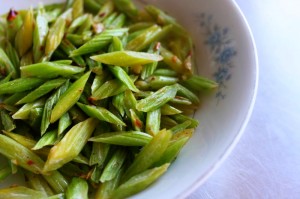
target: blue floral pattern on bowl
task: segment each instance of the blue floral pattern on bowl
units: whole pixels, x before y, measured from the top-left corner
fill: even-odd
[[[223,28],[213,22],[213,16],[205,13],[200,13],[202,14],[196,16],[197,20],[199,20],[201,30],[203,30],[205,35],[204,44],[208,47],[213,59],[214,66],[216,69],[214,73],[213,72],[213,77],[219,85],[218,90],[216,93],[216,97],[218,102],[226,97],[226,83],[230,80],[232,76],[233,60],[234,57],[237,53],[234,47],[233,48],[233,43],[229,36],[229,30],[227,27]]]

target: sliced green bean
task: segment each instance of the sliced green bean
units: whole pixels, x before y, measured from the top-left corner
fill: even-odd
[[[128,30],[127,28],[121,28],[117,29],[109,29],[104,31],[98,35],[97,35],[92,39],[77,49],[73,51],[72,52],[70,56],[76,56],[80,55],[85,54],[96,52],[109,45],[112,40],[112,39],[115,35],[116,37],[124,35]]]
[[[127,151],[123,149],[125,148],[120,148],[113,154],[111,158],[106,165],[104,169],[100,178],[100,180],[102,183],[113,179],[118,175],[119,171],[124,163],[127,156]]]
[[[129,179],[133,176],[142,172],[143,172],[148,169],[157,161],[162,157],[162,155],[166,149],[170,140],[172,135],[170,131],[167,131],[164,129],[158,132],[147,145],[145,145],[143,149],[136,155],[134,160],[125,173],[123,177],[123,181],[127,181]]]
[[[76,49],[76,48],[71,42],[66,39],[63,39],[60,45],[60,48],[69,56],[72,51]],[[86,65],[85,60],[80,56],[73,56],[75,57],[71,57],[73,61],[81,67],[85,67]]]
[[[31,185],[29,186],[35,190],[42,192],[44,195],[44,197],[50,196],[54,195],[54,193],[49,186],[45,180],[40,175],[34,174],[30,172],[26,172],[25,174],[28,180],[28,184]]]
[[[129,109],[131,121],[133,129],[137,131],[143,131],[145,127],[144,123],[141,119],[133,109]]]
[[[60,44],[63,38],[65,30],[66,22],[64,18],[60,16],[50,28],[48,33],[46,41],[45,54],[46,60],[49,60],[52,54],[57,48]]]
[[[214,89],[218,87],[218,84],[216,82],[209,79],[208,78],[196,75],[194,75],[182,82],[186,87],[191,89],[197,91],[209,90]]]
[[[199,124],[199,122],[195,119],[194,119],[182,114],[177,114],[170,117],[172,118],[178,122],[178,123],[182,123],[186,121],[190,121],[192,123],[187,127],[192,128],[196,128]]]
[[[31,110],[37,108],[42,108],[44,106],[45,102],[45,100],[44,99],[40,99],[36,101],[31,103],[28,103],[22,106],[17,112],[13,114],[12,118],[15,119],[22,119],[24,120],[29,119]]]
[[[139,90],[134,84],[134,83],[130,77],[125,71],[124,69],[118,66],[113,66],[109,67],[110,71],[124,84],[131,90],[135,92],[139,92]]]
[[[6,167],[0,169],[0,183],[2,181],[7,177],[12,174],[12,171],[10,166],[6,166]]]
[[[20,56],[22,56],[32,47],[33,41],[33,37],[34,19],[34,14],[32,9],[31,9],[26,12],[26,13],[22,27],[19,29],[16,35],[15,42],[15,46]]]
[[[17,102],[16,104],[20,104],[29,103],[34,101],[46,94],[53,90],[53,89],[57,88],[63,84],[66,80],[64,79],[53,79],[55,80],[51,80],[47,82],[46,82],[39,87],[34,90]]]
[[[51,187],[56,193],[63,193],[66,189],[69,183],[68,182],[66,178],[58,171],[53,171],[49,173],[51,174],[45,175],[43,175],[43,177],[48,183]]]
[[[106,1],[101,7],[97,14],[94,18],[95,21],[97,22],[101,22],[114,11],[114,3],[111,1]]]
[[[66,163],[70,161],[76,157],[80,152],[92,134],[97,124],[97,120],[93,118],[89,118],[89,119],[77,124],[70,129],[59,143],[58,143],[53,147],[51,149],[49,153],[48,158],[43,169],[45,171],[49,171],[57,169],[61,167]]]
[[[139,101],[136,106],[137,110],[141,111],[146,112],[152,111],[162,106],[169,101],[174,98],[177,92],[177,88],[174,86],[165,86],[157,91],[153,94]]]
[[[161,114],[164,115],[173,115],[182,113],[182,111],[168,104],[166,104],[162,106],[161,109]]]
[[[31,49],[30,51],[29,51],[21,57],[20,64],[20,66],[23,66],[30,65],[34,63],[33,52]]]
[[[7,40],[5,43],[6,45],[5,44],[5,49],[4,49],[9,59],[13,65],[16,72],[17,73],[13,75],[15,76],[15,75],[19,76],[20,71],[19,70],[20,63],[20,59],[17,51],[13,45]],[[4,58],[2,56],[2,62]],[[13,72],[14,71],[10,72],[13,73]]]
[[[59,76],[65,77],[69,77],[75,74],[81,73],[84,72],[84,68],[79,67],[70,65],[62,64],[64,63],[50,62],[42,62],[40,63],[23,66],[20,68],[22,77],[33,77],[44,78],[48,79],[51,78],[55,78]],[[40,69],[43,68],[43,70]]]
[[[34,61],[35,63],[39,61],[41,59],[44,52],[46,41],[47,36],[49,29],[48,25],[48,21],[44,12],[40,9],[39,8],[36,18],[36,23],[34,28],[33,37],[33,55]]]
[[[71,182],[68,187],[65,194],[66,198],[67,199],[76,199],[74,198],[81,199],[88,199],[88,184],[84,179],[78,178],[72,178]]]
[[[75,0],[73,1],[72,10],[72,18],[75,19],[83,14],[84,10],[84,1],[82,0]]]
[[[22,186],[15,186],[17,187],[12,187],[8,188],[0,189],[0,198],[3,199],[34,199],[41,199],[45,198],[45,196],[43,192],[35,190]]]
[[[127,181],[120,185],[117,189],[113,191],[112,198],[118,199],[125,198],[126,198],[135,194],[145,189],[158,179],[163,173],[165,173],[169,166],[169,164],[164,164],[162,166],[147,170],[137,174],[132,177]]]
[[[59,100],[52,110],[51,115],[50,122],[53,123],[56,121],[64,114],[77,102],[81,95],[84,89],[86,83],[89,77],[91,72],[86,72],[86,73],[73,83],[59,99]]]
[[[10,75],[14,78],[16,78],[18,74],[16,69],[11,61],[5,52],[1,47],[0,50],[0,70],[4,72],[1,73],[4,73],[5,75],[12,74]]]
[[[107,53],[94,56],[90,57],[93,59],[102,63],[119,66],[126,66],[141,65],[150,63],[162,60],[162,57],[159,55],[149,53],[130,51],[114,51],[116,52]]]
[[[72,121],[69,113],[68,112],[63,115],[62,116],[59,120],[58,129],[58,135],[61,135],[72,123]]]
[[[67,80],[61,87],[57,89],[55,93],[50,96],[46,101],[44,107],[43,113],[40,130],[41,131],[41,135],[43,135],[46,131],[50,124],[51,112],[54,106],[58,101],[61,95],[64,94],[69,87],[69,80]]]
[[[154,75],[161,76],[176,77],[178,76],[177,72],[171,69],[163,68],[158,68],[160,69],[156,69],[153,74]]]
[[[178,90],[178,94],[183,96],[189,99],[189,101],[190,99],[192,103],[198,105],[200,104],[200,100],[199,100],[198,96],[188,89],[183,86],[179,84],[176,84]]]
[[[9,131],[11,131],[16,128],[15,122],[11,116],[7,111],[3,110],[0,109],[0,116],[2,124],[4,128],[4,130]]]
[[[10,138],[4,135],[0,134],[0,140],[2,144],[1,143],[0,149],[0,153],[6,157],[12,160],[14,160],[14,163],[34,173],[40,174],[43,173],[43,168],[44,164],[43,160],[34,153],[27,148]]]
[[[128,131],[124,132],[120,132],[104,133],[99,135],[95,137],[90,138],[89,141],[105,143],[117,145],[126,146],[145,146],[143,145],[150,143],[148,142],[152,140],[152,136],[146,133],[141,132],[137,131]]]
[[[112,113],[106,109],[102,107],[98,107],[89,105],[86,105],[81,103],[77,103],[77,104],[88,116],[96,118],[100,120],[115,124],[120,125],[125,125],[123,126],[127,125]]]
[[[161,109],[159,107],[158,109],[151,111],[147,112],[146,125],[145,129],[147,133],[151,134],[149,135],[154,135],[159,132],[160,128]]]
[[[119,10],[123,12],[128,16],[133,19],[137,19],[136,18],[138,14],[138,10],[134,3],[132,1],[128,0],[113,0],[113,1],[115,5]]]
[[[53,145],[57,140],[57,130],[51,130],[53,131],[46,132],[42,137],[36,144],[32,149],[33,150],[38,150],[44,147],[45,146],[49,145]]]

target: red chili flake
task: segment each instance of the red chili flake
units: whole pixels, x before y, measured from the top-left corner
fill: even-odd
[[[33,165],[35,163],[31,160],[28,160],[27,163],[29,166]]]
[[[99,14],[99,17],[104,17],[106,14],[107,13],[103,12]]]
[[[95,104],[93,103],[97,100],[93,97],[89,97],[88,100],[91,104]]]
[[[174,55],[171,59],[172,62],[175,63],[179,60],[178,59],[177,56]]]
[[[158,41],[154,47],[154,50],[157,51],[160,49],[161,45],[160,41],[159,43]]]
[[[142,128],[142,123],[139,119],[135,119],[134,124],[135,122],[135,124],[138,128]]]
[[[7,21],[12,21],[17,17],[18,13],[16,10],[12,9],[11,8],[7,16]]]

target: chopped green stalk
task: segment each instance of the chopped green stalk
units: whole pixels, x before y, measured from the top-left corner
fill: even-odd
[[[32,110],[36,108],[41,108],[43,107],[45,103],[44,99],[39,99],[41,100],[34,101],[36,102],[28,103],[24,105],[15,113],[14,114],[12,117],[14,119],[21,119],[25,120],[30,118],[30,114],[31,110]]]
[[[115,124],[120,125],[125,125],[123,126],[127,125],[116,116],[112,113],[106,109],[102,107],[98,107],[90,105],[86,105],[78,102],[77,104],[88,116],[96,118],[102,121],[104,121]]]
[[[76,19],[73,20],[71,24],[68,28],[68,33],[72,33],[86,21],[88,17],[88,14],[85,14],[81,16],[76,18]]]
[[[78,35],[80,34],[68,34],[66,35],[66,39],[68,39],[72,44],[76,46],[80,46],[84,44],[90,40],[91,40],[92,36],[92,32],[90,31],[86,31],[88,32],[83,32],[85,33]]]
[[[161,114],[164,115],[173,115],[182,113],[182,111],[168,104],[166,104],[162,106],[161,109]]]
[[[177,114],[177,115],[170,116],[179,123],[182,123],[186,121],[190,121],[192,123],[187,127],[190,128],[196,128],[199,124],[200,123],[196,120],[185,115],[181,114]]]
[[[43,177],[48,183],[51,187],[56,193],[64,193],[68,185],[68,182],[62,174],[58,171],[53,171],[49,173],[51,174],[45,175],[43,175]]]
[[[22,135],[16,133],[12,133],[10,132],[4,131],[4,134],[9,137],[11,138],[22,145],[23,146],[29,149],[31,149],[36,143],[36,141],[32,139]]]
[[[66,22],[64,18],[60,17],[59,17],[52,26],[49,30],[48,37],[47,35],[45,51],[46,60],[49,60],[52,54],[57,48],[60,44],[63,38],[65,30]]]
[[[10,81],[12,76],[12,73],[9,73],[7,76],[0,80],[0,86],[2,84]]]
[[[89,141],[105,143],[117,145],[126,146],[144,146],[144,145],[149,143],[152,139],[152,136],[146,133],[141,132],[137,131],[128,131],[124,132],[120,132],[104,133],[99,135],[95,137],[90,138]]]
[[[135,194],[145,189],[158,179],[161,175],[165,173],[168,168],[170,164],[164,164],[164,165],[147,170],[137,174],[132,177],[127,181],[122,184],[113,192],[112,197],[112,198],[117,199],[126,198]]]
[[[163,155],[159,161],[154,164],[157,166],[159,166],[168,163],[172,163],[178,155],[181,150],[186,143],[187,143],[190,138],[190,136],[185,136],[187,137],[181,137],[180,139],[171,141],[169,145]]]
[[[179,74],[184,75],[184,68],[181,60],[175,55],[170,51],[167,49],[163,47],[160,48],[161,52],[161,56],[163,57],[163,61],[173,70],[177,72]]]
[[[74,0],[72,8],[72,18],[75,19],[83,14],[84,10],[84,1],[82,0]]]
[[[30,150],[12,139],[4,135],[0,134],[0,140],[1,144],[0,149],[0,154],[1,154],[10,159],[14,161],[15,164],[24,168],[34,173],[40,174],[45,172],[42,171],[44,164],[43,160],[38,156]]]
[[[154,135],[158,133],[160,129],[160,122],[161,114],[161,110],[159,107],[158,109],[151,111],[147,112],[146,125],[146,129],[145,127],[146,132],[150,134],[150,135]]]
[[[113,96],[112,101],[113,106],[118,110],[120,115],[123,117],[125,113],[124,101],[124,97],[125,97],[124,93],[120,93],[120,94]]]
[[[94,100],[98,100],[105,99],[105,98],[120,94],[121,93],[128,89],[121,81],[117,79],[113,79],[113,80],[106,81],[105,83],[96,90],[94,92],[92,95],[91,99]]]
[[[84,72],[84,68],[79,67],[70,65],[67,65],[63,63],[51,62],[43,62],[39,63],[20,67],[22,77],[30,77],[47,78],[45,79],[54,78],[60,76],[65,77],[69,77],[76,74]],[[42,68],[43,70],[40,69]]]
[[[11,171],[12,174],[16,174],[18,172],[18,168],[16,164],[13,163],[13,160],[10,160],[9,163]]]
[[[114,11],[114,3],[111,1],[106,1],[102,6],[99,11],[97,15],[94,18],[95,21],[97,22],[101,22]]]
[[[11,61],[5,52],[1,47],[0,49],[0,69],[5,75],[12,74],[10,75],[14,78],[16,78],[18,74],[16,69]]]
[[[124,69],[118,66],[113,66],[109,67],[110,70],[116,77],[117,78],[121,81],[131,90],[135,92],[139,92],[139,91],[130,77],[125,71]]]
[[[62,40],[62,41],[60,45],[60,48],[69,56],[72,51],[75,50],[76,50],[76,48],[71,42],[66,39]],[[71,57],[73,61],[81,67],[85,67],[86,65],[85,61],[84,60],[81,56],[73,56],[75,57]]]
[[[57,103],[54,107],[51,114],[50,122],[53,123],[56,121],[72,107],[79,99],[84,89],[86,83],[89,77],[91,72],[87,72],[82,76],[68,88],[68,90],[60,97],[58,102]]]
[[[77,124],[70,129],[66,134],[61,141],[51,148],[49,155],[44,167],[44,171],[48,171],[55,170],[61,167],[66,163],[74,159],[78,155],[85,145],[92,134],[97,124],[97,120],[93,118],[89,118],[89,119]]]
[[[72,121],[69,113],[68,112],[63,115],[62,116],[59,120],[58,129],[58,135],[61,135],[72,123]]]
[[[33,42],[33,32],[35,20],[34,19],[34,14],[32,9],[31,9],[27,11],[22,27],[19,30],[16,35],[15,42],[15,46],[21,58],[32,46]]]
[[[21,92],[13,94],[5,99],[4,100],[3,102],[6,104],[10,105],[14,105],[21,99],[27,95],[29,93],[26,91],[22,92]]]
[[[41,59],[44,52],[44,50],[46,42],[47,35],[49,30],[48,25],[48,21],[45,14],[39,8],[36,18],[36,23],[34,28],[33,37],[33,55],[34,61],[35,63],[39,61]]]
[[[0,198],[3,199],[37,199],[41,199],[45,198],[45,196],[43,192],[31,189],[26,187],[20,186],[15,186],[17,187],[12,187],[8,188],[0,189]]]
[[[112,13],[103,20],[102,22],[104,26],[104,27],[108,27],[109,28],[112,22],[116,19],[117,15],[117,12],[114,12]]]
[[[194,75],[192,76],[186,80],[182,82],[184,86],[185,86],[190,89],[197,91],[209,90],[214,89],[218,87],[218,84],[216,82],[204,77],[196,75]]]
[[[51,112],[54,106],[58,101],[61,95],[65,93],[69,86],[69,80],[67,80],[61,87],[57,89],[57,91],[48,98],[45,104],[42,118],[41,125],[41,135],[43,135],[46,131],[50,124]]]
[[[114,36],[118,37],[123,35],[129,30],[126,28],[120,28],[118,29],[109,29],[102,32],[101,34],[97,35],[92,39],[83,45],[79,48],[73,51],[72,52],[70,56],[76,56],[80,55],[85,54],[96,52],[100,50],[110,44],[111,41]]]
[[[120,14],[113,20],[109,26],[109,28],[120,28],[124,26],[122,25],[124,25],[126,21],[126,17],[125,14],[122,13]]]
[[[146,83],[147,82],[149,88],[152,89],[159,89],[165,86],[170,85],[176,84],[179,80],[179,78],[175,77],[159,76],[151,76],[146,79]]]
[[[138,10],[134,3],[130,0],[113,0],[113,1],[115,5],[119,10],[123,12],[128,16],[133,19],[136,19],[138,14]]]
[[[179,84],[176,84],[178,90],[178,94],[183,96],[184,97],[188,98],[193,104],[199,105],[200,103],[200,101],[198,97],[191,91],[183,86]]]
[[[17,72],[17,75],[19,75],[19,72],[20,60],[17,52],[13,45],[7,40],[5,43],[6,43],[5,50],[5,51],[7,55],[14,67],[16,72]],[[13,73],[13,72],[14,71],[10,72]],[[15,73],[14,75],[16,75]]]
[[[176,97],[169,101],[173,104],[178,105],[191,105],[192,103],[190,100],[184,97],[178,96],[174,96]]]
[[[54,193],[49,186],[45,180],[40,175],[34,174],[30,172],[26,172],[25,174],[28,180],[28,184],[31,185],[29,186],[35,190],[39,191],[43,193],[45,197],[53,195]]]
[[[166,26],[162,28],[161,27],[157,25],[153,25],[145,30],[140,34],[136,37],[130,41],[128,43],[126,47],[127,50],[140,51],[144,49],[149,47],[152,43],[156,42],[167,36],[170,31],[171,31],[172,27],[172,25]]]
[[[170,131],[165,131],[167,130],[163,129],[156,134],[148,144],[144,146],[144,148],[136,155],[134,160],[132,164],[129,167],[123,177],[123,181],[125,181],[129,179],[133,176],[142,172],[143,172],[148,169],[156,162],[161,158],[168,145],[172,135]]]
[[[38,150],[44,147],[45,146],[49,145],[53,145],[57,140],[57,130],[51,130],[53,131],[46,132],[42,137],[36,144],[32,149],[33,150]]]
[[[21,104],[33,102],[34,101],[48,93],[54,89],[62,85],[66,80],[64,79],[53,79],[55,80],[51,80],[47,82],[46,82],[39,87],[34,90],[17,102],[17,104]]]
[[[173,134],[174,134],[178,132],[182,131],[187,128],[192,124],[192,122],[188,120],[189,121],[182,122],[182,123],[177,125],[170,129],[171,132],[172,130]]]
[[[91,156],[90,155],[89,165],[93,165],[97,164],[98,166],[102,166],[104,163],[108,154],[110,147],[110,145],[105,143],[101,143],[93,142],[93,146]]]
[[[83,179],[75,177],[76,178],[72,178],[71,182],[68,187],[66,191],[66,199],[88,199],[88,182]]]
[[[120,148],[113,154],[111,158],[106,165],[104,169],[100,178],[100,180],[102,183],[113,179],[118,175],[119,171],[121,168],[127,156],[127,154],[126,150],[123,149],[125,148]]]
[[[0,85],[0,95],[3,94],[13,94],[17,92],[21,92],[33,89],[41,85],[44,81],[44,80],[36,78],[21,78],[14,80],[1,84]]]
[[[143,68],[141,74],[141,79],[143,79],[143,80],[147,78],[154,73],[155,70],[158,64],[158,62],[152,62],[154,63],[146,64]],[[148,53],[160,54],[159,53],[160,44],[158,41],[157,43],[153,43],[150,47],[148,51]]]
[[[154,25],[154,23],[152,22],[139,22],[135,23],[129,26],[129,31],[130,33],[145,29],[150,27]]]
[[[4,130],[9,131],[11,131],[16,128],[16,126],[14,121],[12,117],[11,118],[11,114],[10,116],[7,111],[3,110],[0,109],[0,116],[2,124],[4,128]]]
[[[85,10],[89,11],[93,13],[97,13],[101,7],[101,3],[100,5],[96,0],[84,0],[84,6]]]
[[[116,189],[120,182],[122,175],[124,171],[124,167],[120,169],[119,169],[117,174],[116,177],[109,181],[107,181],[103,183],[101,183],[97,189],[96,193],[95,194],[95,198],[107,199],[111,199],[112,192]]]
[[[12,174],[12,171],[10,166],[6,166],[6,167],[0,169],[0,183],[2,181],[7,177]]]
[[[114,51],[116,52],[112,52],[93,56],[91,58],[102,63],[113,65],[122,66],[126,66],[141,65],[159,61],[163,58],[159,55],[148,53],[143,52],[127,51]]]
[[[29,51],[24,55],[22,56],[20,62],[20,66],[24,66],[28,65],[33,64],[34,60],[33,62],[33,51],[31,50]]]
[[[153,111],[154,110],[161,107],[162,106],[175,97],[177,90],[178,89],[174,86],[165,86],[157,91],[153,94],[139,101],[136,106],[137,110],[145,112]]]
[[[171,69],[163,68],[158,68],[160,69],[156,69],[153,74],[154,75],[161,76],[176,77],[178,76],[177,72]]]

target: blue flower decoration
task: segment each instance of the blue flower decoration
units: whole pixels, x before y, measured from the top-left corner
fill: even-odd
[[[226,27],[222,28],[218,25],[213,23],[213,19],[212,15],[208,15],[204,13],[200,13],[202,14],[196,16],[200,26],[204,31],[206,38],[204,42],[209,48],[214,60],[216,68],[216,72],[212,73],[215,80],[219,85],[218,91],[217,91],[215,96],[218,102],[221,100],[225,99],[226,95],[226,83],[232,78],[231,69],[233,66],[232,60],[237,53],[232,44],[232,40],[229,37],[229,29]]]

